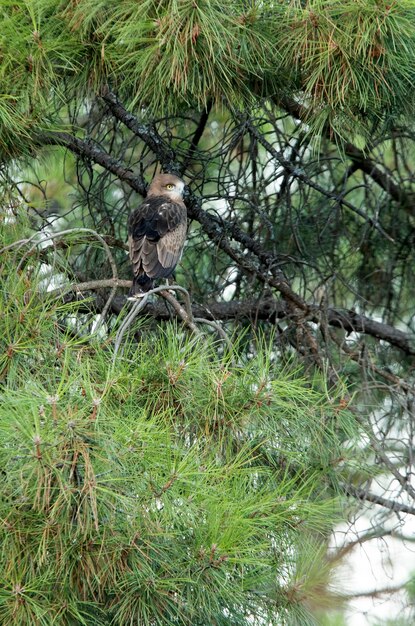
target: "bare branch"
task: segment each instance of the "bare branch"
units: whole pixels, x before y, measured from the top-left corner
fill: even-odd
[[[330,308],[326,311],[311,303],[308,307],[310,312],[307,319],[315,323],[320,323],[321,314],[327,315],[327,322],[330,326],[341,328],[347,332],[363,333],[381,339],[398,348],[410,356],[415,355],[415,348],[413,336],[387,324],[381,323],[366,316],[361,315],[352,310],[345,310]],[[187,311],[191,313],[196,317],[208,320],[234,320],[246,318],[267,321],[275,325],[277,320],[289,317],[291,313],[284,302],[278,301],[271,297],[260,300],[253,299],[223,302],[211,301],[204,306],[192,302],[191,311],[187,303]],[[106,279],[72,284],[57,289],[50,292],[52,294],[62,294],[70,291],[81,292],[98,289],[113,287],[129,288],[132,284],[130,280],[116,279]],[[147,304],[144,312],[158,319],[168,319],[168,315],[163,308]],[[124,304],[125,299],[123,297],[121,307],[117,305],[114,310],[117,314]],[[399,379],[394,377],[393,382],[399,385]]]
[[[363,501],[373,503],[388,509],[393,512],[400,512],[415,515],[415,508],[405,504],[376,495],[364,489],[356,488],[352,485],[348,485],[344,488],[348,494]],[[391,470],[390,464],[385,464],[396,479],[396,472]],[[411,489],[409,492],[411,497],[415,499]]]
[[[388,595],[400,592],[404,590],[407,583],[403,583],[395,586],[384,587],[384,588],[358,592],[347,594],[339,594],[338,597],[343,600],[351,600],[364,597],[376,598],[382,595],[388,594]]]
[[[353,332],[364,333],[385,341],[397,347],[409,355],[415,355],[415,343],[414,336],[410,333],[406,333],[392,326],[374,320],[363,315],[361,315],[352,310],[340,310],[333,308],[327,309],[328,324],[342,328],[348,332]],[[313,312],[315,307],[310,307]]]
[[[166,290],[166,286],[157,287],[143,294],[142,297],[135,302],[132,309],[121,325],[116,335],[114,348],[113,363],[114,365],[124,334],[133,321],[144,308],[150,295],[155,294],[159,294],[173,305],[174,309],[178,315],[191,330],[197,335],[201,335],[192,318],[191,313],[189,314],[177,301],[168,291],[174,291],[187,292],[183,287],[176,285],[169,285]],[[187,301],[190,302],[190,297]]]
[[[349,541],[344,545],[340,547],[336,550],[332,552],[328,555],[328,561],[333,563],[338,562],[346,557],[349,553],[353,551],[356,546],[360,546],[369,541],[381,538],[382,539],[387,536],[392,536],[394,533],[393,529],[387,529],[382,527],[375,530],[376,531],[369,532],[363,535],[359,535],[355,540]]]
[[[200,332],[194,322],[192,313],[191,311],[190,298],[188,295],[188,303],[187,310],[183,308],[177,300],[169,291],[170,287],[167,289],[164,288],[159,294],[170,303],[173,307],[177,314],[183,321],[195,334],[200,335]]]
[[[176,159],[175,153],[163,140],[152,125],[141,124],[133,114],[126,110],[119,100],[116,94],[106,89],[102,92],[101,97],[105,101],[114,117],[120,121],[147,145],[157,157],[163,168],[168,172],[180,175],[182,167]]]
[[[59,145],[67,148],[79,156],[84,159],[88,159],[101,166],[113,174],[120,180],[124,181],[133,189],[144,197],[146,189],[141,179],[133,174],[131,170],[127,168],[119,161],[111,156],[97,144],[94,140],[90,139],[82,140],[69,133],[63,132],[51,132],[37,135],[34,139],[35,143],[39,145]]]
[[[370,177],[385,191],[390,195],[392,199],[401,204],[405,204],[409,207],[413,207],[414,199],[413,194],[409,194],[385,171],[381,169],[377,163],[361,150],[349,142],[345,142],[343,147],[346,155],[351,159],[354,169],[359,169]],[[280,103],[282,107],[294,117],[303,122],[307,123],[310,113],[306,107],[292,100],[285,98]],[[327,139],[331,139],[331,132],[329,127],[322,129]]]
[[[305,172],[301,168],[297,167],[284,157],[283,153],[276,150],[273,147],[258,130],[249,119],[245,119],[245,124],[252,134],[263,147],[272,155],[275,160],[295,178],[303,182],[309,187],[317,191],[324,196],[349,209],[361,217],[380,232],[389,241],[394,242],[394,240],[383,228],[378,221],[367,215],[357,207],[344,199],[341,194],[326,190],[326,189],[306,176]]]

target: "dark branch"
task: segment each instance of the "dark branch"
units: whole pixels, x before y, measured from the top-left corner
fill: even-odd
[[[163,140],[152,125],[140,123],[134,115],[125,109],[118,99],[117,95],[109,91],[102,92],[101,96],[109,108],[114,117],[120,121],[149,147],[157,157],[163,168],[166,172],[173,173],[180,176],[182,170],[182,166],[176,159],[175,153]]]
[[[415,340],[412,334],[401,331],[390,325],[378,322],[365,316],[359,314],[352,310],[338,310],[330,307],[327,311],[328,323],[333,326],[341,327],[348,332],[353,332],[364,333],[385,341],[399,348],[409,355],[415,355]]]
[[[51,132],[39,134],[34,138],[34,142],[38,145],[59,145],[68,148],[70,151],[84,159],[88,159],[101,166],[121,180],[127,183],[133,189],[144,196],[145,194],[145,186],[139,177],[135,176],[131,170],[127,168],[118,160],[112,157],[101,148],[99,144],[91,139],[83,140],[65,132]]]
[[[415,348],[413,336],[387,324],[384,324],[350,310],[341,310],[330,308],[326,311],[315,305],[309,305],[309,312],[308,320],[318,324],[322,315],[326,315],[328,324],[335,327],[341,328],[347,332],[363,333],[381,339],[398,348],[410,356],[415,355]],[[259,300],[253,299],[223,302],[212,301],[203,306],[192,302],[192,312],[194,317],[215,321],[241,320],[245,319],[263,321],[274,324],[279,320],[289,317],[291,312],[285,303],[270,297]],[[113,279],[89,281],[58,290],[81,292],[112,287],[115,283]],[[142,313],[160,320],[168,320],[171,316],[164,306],[157,303],[148,303]],[[112,303],[112,311],[118,314],[125,304],[125,296],[117,296]],[[126,289],[131,286],[131,281],[118,279],[115,284]]]
[[[343,146],[344,152],[352,161],[354,169],[359,169],[370,177],[397,202],[409,205],[413,204],[414,198],[398,185],[388,173],[383,170],[369,157],[361,150],[349,142],[345,142]],[[291,115],[301,121],[306,123],[310,113],[307,108],[291,100],[285,99],[279,104]],[[322,130],[328,140],[332,138],[330,128],[326,127]]]
[[[349,485],[346,488],[346,492],[350,495],[363,501],[372,503],[386,508],[393,512],[400,512],[415,515],[415,508],[405,504],[376,495],[363,489],[359,489]]]
[[[261,132],[257,129],[249,119],[245,119],[245,124],[249,131],[257,140],[278,163],[295,178],[303,182],[308,186],[321,194],[327,198],[349,209],[361,217],[372,226],[378,230],[384,237],[393,242],[393,238],[382,228],[378,221],[367,215],[357,207],[343,198],[342,195],[332,191],[328,191],[320,185],[307,176],[302,168],[300,168],[284,157],[283,153],[276,150],[273,147],[265,138]]]
[[[306,311],[307,306],[304,300],[292,290],[278,266],[279,261],[277,257],[268,252],[264,251],[262,244],[248,235],[233,222],[223,220],[204,211],[201,207],[201,199],[190,192],[186,200],[189,217],[199,222],[210,239],[214,242],[243,269],[250,274],[254,274],[262,282],[278,290],[286,300],[299,309]],[[68,133],[58,132],[38,135],[34,140],[40,145],[61,145],[66,147],[76,154],[100,165],[128,184],[141,195],[145,196],[145,187],[141,179],[137,177],[118,160],[113,158],[91,139],[82,140]],[[109,93],[104,96],[105,101],[110,105],[111,111],[145,142],[154,152],[165,171],[180,172],[181,165],[174,158],[173,152],[167,148],[155,129],[139,123],[134,116],[126,111],[114,94]],[[257,257],[262,267],[258,268],[256,264],[231,245],[228,236],[230,236]]]
[[[194,134],[188,151],[181,168],[180,175],[184,174],[185,171],[192,159],[195,151],[206,127],[209,116],[211,110],[214,102],[210,100],[207,105],[205,110],[201,114],[199,122]]]

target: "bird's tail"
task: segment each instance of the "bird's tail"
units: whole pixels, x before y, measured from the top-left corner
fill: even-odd
[[[133,282],[128,295],[128,299],[134,299],[145,293],[150,290],[154,287],[154,283],[152,279],[145,274],[133,277]]]

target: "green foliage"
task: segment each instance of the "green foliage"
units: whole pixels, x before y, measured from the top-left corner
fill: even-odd
[[[406,590],[411,601],[413,605],[414,604],[415,594],[415,573],[413,573],[410,579],[406,585]]]
[[[413,83],[415,44],[413,25],[415,4],[407,1],[392,3],[381,0],[361,0],[350,2],[335,0],[316,0],[306,3],[292,1],[287,11],[290,28],[278,35],[284,55],[284,65],[294,61],[301,80],[305,98],[313,104],[313,115],[310,121],[316,130],[329,122],[333,129],[347,137],[354,137],[363,131],[365,125],[361,123],[364,118],[374,121],[413,110],[414,100],[408,96],[409,85]]]
[[[68,120],[63,108],[75,93],[81,99],[95,95],[108,84],[119,93],[128,105],[138,104],[152,115],[169,113],[191,107],[202,110],[210,100],[229,103],[235,108],[256,102],[264,96],[273,97],[284,94],[310,104],[310,124],[315,134],[328,122],[340,136],[356,137],[370,132],[372,124],[413,113],[413,97],[410,89],[415,79],[415,44],[413,26],[415,7],[412,0],[401,0],[392,3],[382,0],[313,0],[307,3],[278,1],[245,3],[238,0],[224,3],[218,0],[153,0],[112,2],[108,0],[82,0],[65,3],[55,0],[1,1],[0,10],[2,18],[0,80],[0,138],[3,154],[15,155],[28,148],[33,135],[42,130],[65,127]]]
[[[334,612],[336,613],[323,615],[320,618],[320,626],[347,626],[346,622],[343,616],[338,613]]]
[[[59,298],[46,292],[42,279],[45,268],[31,258],[16,272],[16,248],[3,251],[0,332],[1,375],[0,402],[1,531],[0,536],[0,622],[22,624],[194,624],[312,624],[314,619],[307,606],[318,602],[332,570],[325,557],[326,540],[334,522],[341,518],[340,481],[358,428],[337,395],[328,394],[318,380],[311,386],[297,368],[280,365],[269,347],[258,342],[244,358],[235,350],[225,353],[205,338],[192,338],[173,324],[154,333],[141,326],[142,342],[129,344],[112,365],[112,336],[100,340],[84,333],[74,321],[78,304],[63,304]],[[1,223],[4,244],[21,236],[22,226],[9,214]]]

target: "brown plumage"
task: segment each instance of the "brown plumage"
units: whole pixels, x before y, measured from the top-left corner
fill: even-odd
[[[133,271],[133,284],[130,290],[129,297],[134,298],[154,287],[154,279],[170,277],[181,257],[187,231],[187,213],[183,198],[184,182],[175,175],[167,174],[160,174],[155,176],[148,190],[147,197],[143,203],[128,216],[128,233],[129,253]]]

